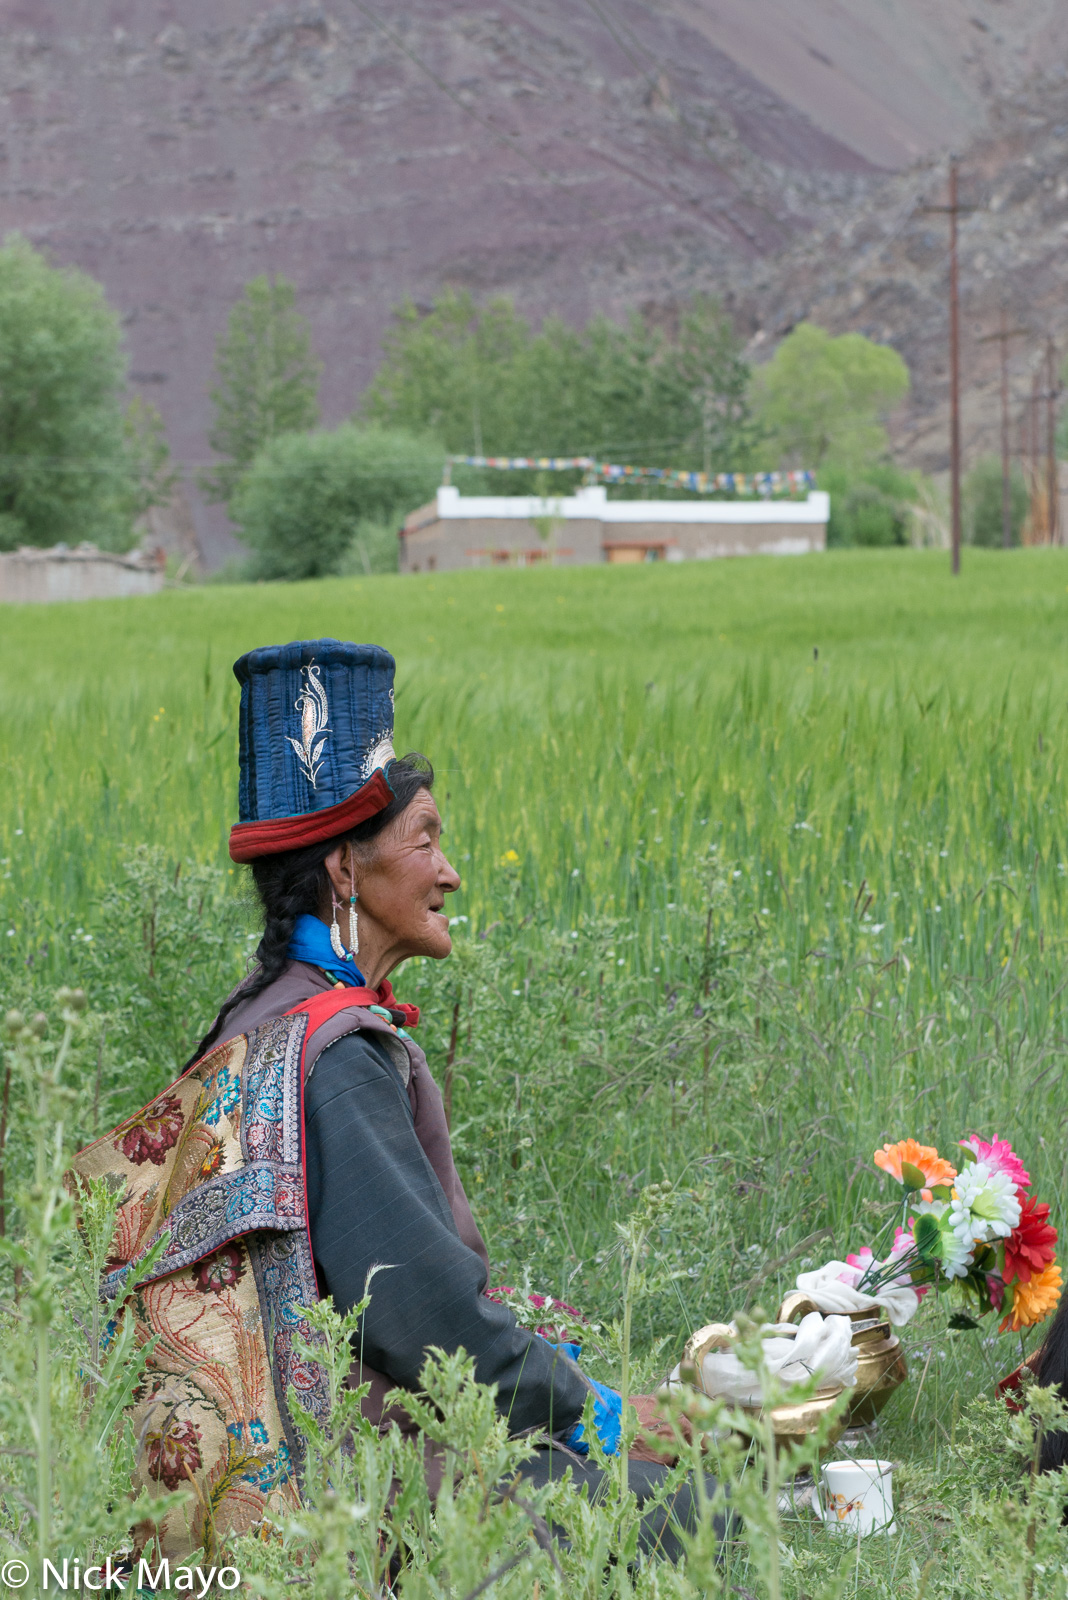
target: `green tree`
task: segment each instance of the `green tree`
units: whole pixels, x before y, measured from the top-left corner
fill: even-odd
[[[896,351],[854,332],[835,337],[814,324],[801,323],[783,339],[769,362],[755,374],[754,388],[759,414],[783,464],[815,470],[825,465],[858,468],[885,456],[889,442],[881,418],[907,394],[910,380],[906,364]]]
[[[645,464],[714,469],[745,466],[754,439],[748,400],[749,375],[731,325],[716,301],[703,296],[682,311],[674,336],[633,315],[624,326],[597,316],[582,331],[548,318],[536,335],[507,299],[495,299],[480,309],[469,294],[446,290],[426,314],[409,302],[397,309],[384,341],[384,359],[364,399],[364,414],[380,424],[433,434],[451,454],[590,455]]]
[[[106,303],[102,287],[79,270],[54,268],[28,242],[14,235],[0,249],[0,549],[87,540],[109,549],[127,548],[132,541],[128,466],[121,399],[126,374],[118,319]]]
[[[757,438],[749,403],[751,371],[741,357],[738,340],[732,325],[713,296],[697,296],[680,317],[677,338],[654,364],[660,407],[666,417],[677,418],[682,434],[674,449],[687,457],[684,463],[709,473],[746,465]]]
[[[996,456],[988,456],[981,459],[965,477],[963,488],[965,530],[968,541],[974,545],[996,547],[1003,546],[1003,492],[1001,460]],[[1023,472],[1018,463],[1013,463],[1010,474],[1010,524],[1012,545],[1018,545],[1030,504],[1030,498]]]
[[[224,461],[201,475],[201,486],[209,498],[229,504],[241,477],[264,444],[282,434],[314,428],[319,419],[317,395],[322,366],[312,350],[308,325],[296,308],[294,285],[284,278],[261,275],[248,283],[241,299],[231,309],[226,331],[217,342],[215,362],[216,383],[210,392],[215,414],[208,443]]]
[[[334,431],[283,435],[264,446],[235,490],[230,510],[239,526],[239,537],[253,549],[252,576],[273,579],[307,579],[344,570],[373,570],[382,564],[382,523],[396,520],[432,495],[442,473],[442,452],[433,442],[401,430],[347,424]],[[396,542],[389,565],[396,567]]]

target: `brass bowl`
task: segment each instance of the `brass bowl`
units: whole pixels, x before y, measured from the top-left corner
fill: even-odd
[[[834,1385],[821,1390],[801,1404],[776,1406],[771,1414],[777,1450],[782,1450],[786,1445],[796,1443],[815,1431],[824,1416],[842,1392],[842,1385]],[[692,1369],[696,1388],[703,1390],[703,1358],[708,1353],[729,1348],[734,1338],[728,1325],[715,1323],[698,1330],[687,1342],[683,1358],[683,1370]],[[848,1424],[849,1413],[844,1412],[832,1428],[821,1455],[826,1453],[836,1444]],[[762,1408],[755,1406],[741,1406],[738,1408],[756,1417],[762,1415]]]
[[[853,1398],[847,1415],[847,1426],[863,1426],[873,1422],[893,1391],[908,1379],[907,1364],[899,1338],[880,1312],[859,1311],[848,1314],[855,1330],[851,1342],[857,1352],[858,1362]],[[819,1309],[808,1296],[799,1291],[793,1291],[784,1298],[778,1319],[785,1322],[797,1320],[811,1311]]]
[[[801,1404],[777,1406],[770,1412],[777,1449],[781,1451],[786,1445],[799,1443],[814,1432],[843,1391],[841,1385],[817,1391],[814,1396]],[[820,1451],[821,1456],[829,1452],[842,1436],[849,1422],[849,1411],[845,1411],[832,1426],[829,1436]],[[760,1415],[758,1408],[744,1408],[754,1410],[754,1414]]]

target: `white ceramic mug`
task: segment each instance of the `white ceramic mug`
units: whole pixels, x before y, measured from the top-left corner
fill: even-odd
[[[853,1536],[866,1535],[888,1527],[893,1523],[892,1463],[874,1459],[860,1460],[839,1460],[827,1464],[822,1468],[821,1503],[820,1513],[824,1522],[830,1527]]]

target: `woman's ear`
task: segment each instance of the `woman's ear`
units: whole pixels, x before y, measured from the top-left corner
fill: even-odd
[[[337,847],[326,856],[323,863],[333,894],[339,898],[348,897],[349,891],[349,878],[348,859],[351,854],[351,846],[347,843]]]

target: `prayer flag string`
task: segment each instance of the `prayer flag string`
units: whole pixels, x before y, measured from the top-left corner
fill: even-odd
[[[587,456],[565,457],[496,457],[454,455],[447,457],[448,464],[503,470],[583,470],[590,478],[612,484],[645,480],[650,480],[701,493],[712,491],[767,496],[782,493],[798,494],[815,487],[815,475],[809,470],[793,470],[752,473],[729,472],[711,473],[681,469],[634,466],[602,462]]]

